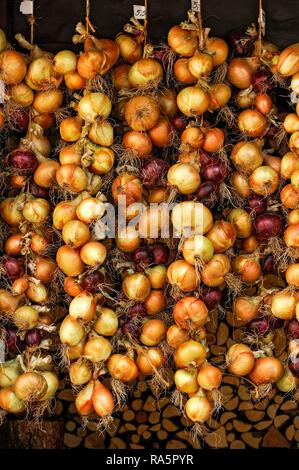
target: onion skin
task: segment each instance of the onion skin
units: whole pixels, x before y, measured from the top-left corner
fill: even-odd
[[[197,341],[190,340],[181,344],[180,344],[174,354],[174,360],[177,368],[182,368],[192,366],[199,366],[205,361],[206,357],[206,351],[203,345]]]
[[[114,354],[110,356],[110,357],[107,363],[107,367],[112,377],[123,382],[131,382],[135,380],[138,376],[139,372],[137,367],[134,361],[129,357],[125,355],[119,354]]]
[[[185,297],[178,301],[175,306],[173,312],[174,321],[178,326],[187,330],[191,329],[196,329],[204,325],[207,320],[208,316],[208,310],[203,301],[194,297]]]
[[[193,368],[187,368],[183,369],[177,369],[174,375],[174,380],[177,390],[178,390],[184,393],[196,393],[198,389],[197,376],[197,369]]]
[[[22,82],[25,77],[27,70],[27,65],[23,56],[21,53],[13,50],[6,50],[0,54],[0,69],[1,79],[8,85],[16,85]]]
[[[171,49],[172,49],[178,54],[184,57],[192,57],[197,49],[197,36],[196,31],[182,29],[179,25],[171,27],[168,33],[168,43]]]
[[[94,382],[94,386],[92,396],[92,402],[94,410],[101,418],[111,415],[114,409],[114,401],[113,396],[109,389],[97,380]]]
[[[253,70],[247,60],[243,58],[235,58],[231,60],[231,61],[228,67],[228,71],[227,76],[228,80],[235,86],[240,89],[248,88],[251,84],[251,79],[253,74]]]
[[[255,365],[253,369],[249,375],[249,377],[256,385],[260,385],[266,383],[274,383],[278,381],[283,377],[284,373],[284,369],[283,365],[281,361],[273,357],[261,357],[256,360]]]
[[[282,75],[286,77],[291,76],[299,72],[299,43],[297,43],[287,47],[283,50],[279,56],[277,66],[277,71]]]
[[[208,94],[203,91],[202,89],[197,86],[186,87],[182,89],[177,96],[177,105],[182,113],[189,117],[202,115],[209,108],[210,100]]]
[[[194,396],[187,400],[185,406],[185,410],[186,414],[190,420],[196,423],[203,423],[209,419],[211,415],[213,410],[212,405],[208,399],[204,397]]]
[[[125,107],[124,117],[126,122],[133,130],[138,131],[146,131],[151,129],[155,126],[158,121],[160,114],[159,106],[156,100],[150,96],[137,96],[130,99],[127,103]]]
[[[197,379],[199,386],[205,390],[212,391],[213,389],[217,389],[221,385],[222,377],[222,373],[220,369],[212,365],[213,364],[206,363],[201,367],[199,372],[197,376]]]
[[[91,380],[78,394],[76,398],[75,403],[77,410],[81,416],[86,416],[90,414],[94,411],[93,404],[94,381]]]
[[[33,400],[38,400],[42,398],[47,391],[48,385],[47,387],[47,382],[43,375],[35,372],[25,372],[18,377],[14,385],[14,390],[17,397],[21,400],[26,401]]]
[[[0,408],[5,411],[9,413],[17,414],[23,412],[25,409],[25,404],[23,400],[20,400],[12,389],[13,388],[2,388],[4,389],[0,389]]]
[[[252,351],[247,345],[243,344],[236,343],[230,347],[226,355],[226,361],[229,372],[235,375],[239,376],[243,376],[247,375],[251,372],[253,368],[255,363],[255,359]]]

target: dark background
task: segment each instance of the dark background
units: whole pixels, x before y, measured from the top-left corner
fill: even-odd
[[[71,47],[71,40],[76,23],[85,18],[85,0],[35,0],[35,15],[38,20],[35,35],[37,44],[54,51]],[[212,28],[213,34],[225,37],[231,30],[241,28],[256,20],[258,15],[258,0],[203,0],[203,11],[204,25]],[[299,40],[299,0],[264,0],[263,5],[266,15],[266,37],[280,47],[284,47]],[[112,38],[121,30],[124,23],[132,16],[133,4],[143,4],[143,0],[90,0],[91,8],[91,20],[97,29],[96,33],[98,37],[108,37]],[[190,0],[148,0],[149,6],[149,32],[153,39],[160,40],[164,37],[171,26],[178,23],[186,18],[186,13],[190,6]],[[20,0],[0,0],[0,27],[6,31],[9,40],[13,42],[14,33],[20,32],[29,37],[29,30],[26,17],[19,12]]]

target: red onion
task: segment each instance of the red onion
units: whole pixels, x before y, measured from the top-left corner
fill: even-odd
[[[266,134],[266,137],[270,139],[274,138],[277,134],[280,128],[276,126],[273,125],[272,124]]]
[[[14,329],[10,327],[6,329],[6,337],[5,341],[8,351],[14,354],[18,354],[22,352],[25,348],[24,344],[23,343],[20,339],[17,334],[17,331]]]
[[[13,109],[9,114],[9,121],[14,129],[19,132],[23,132],[27,130],[29,123],[29,116],[27,112],[23,109],[17,108],[19,109]]]
[[[142,168],[143,185],[147,188],[154,186],[160,183],[163,179],[170,166],[168,162],[159,158],[155,158],[148,161],[146,161]]]
[[[129,318],[132,318],[140,316],[142,317],[146,316],[146,310],[143,304],[141,303],[137,303],[131,307],[130,308],[128,314]]]
[[[156,264],[165,264],[168,262],[169,256],[169,249],[166,245],[162,244],[155,244],[153,245],[149,245],[149,249],[151,253],[153,258],[153,262]]]
[[[133,259],[136,264],[136,267],[138,271],[139,271],[143,270],[144,266],[145,266],[149,265],[152,261],[152,256],[148,247],[138,247],[133,254]]]
[[[49,195],[49,190],[48,192],[47,188],[44,188],[36,184],[35,182],[31,181],[30,182],[29,187],[29,191],[34,197],[48,199]]]
[[[288,333],[292,339],[294,339],[298,340],[299,338],[299,321],[296,319],[292,319],[288,324],[287,329]]]
[[[267,274],[275,272],[275,260],[273,255],[267,255],[262,262],[262,270],[264,274]]]
[[[221,291],[220,289],[216,287],[217,288],[210,288],[212,289],[206,288],[202,288],[201,293],[202,299],[209,311],[217,307],[221,300],[221,295],[222,297]]]
[[[270,75],[263,69],[259,70],[252,75],[252,83],[254,90],[255,91],[259,93],[264,93],[271,89]]]
[[[24,341],[27,346],[37,346],[40,344],[41,340],[41,334],[39,330],[37,329],[34,329],[27,331]]]
[[[272,237],[278,236],[282,229],[282,220],[280,215],[274,214],[262,214],[257,217],[254,222],[255,235],[258,240],[266,240]]]
[[[94,293],[98,290],[98,285],[104,282],[103,276],[100,272],[96,271],[92,271],[94,272],[87,273],[83,276],[80,282],[81,287],[89,292]]]
[[[255,318],[248,323],[247,328],[250,331],[257,333],[258,336],[265,336],[269,330],[269,323],[267,319],[268,318]]]
[[[216,189],[216,185],[212,182],[211,181],[207,181],[203,183],[202,183],[196,193],[197,198],[201,200],[202,199],[208,198],[210,196],[214,193]]]
[[[154,59],[158,60],[159,62],[163,62],[164,57],[165,58],[167,51],[167,47],[164,47],[154,51]]]
[[[299,356],[297,356],[293,357],[292,354],[289,358],[288,365],[289,368],[294,377],[299,378]]]
[[[36,169],[37,169],[38,165],[38,161],[34,153],[30,150],[20,148],[11,152],[8,157],[8,162],[9,166],[10,166],[16,170],[19,170],[21,174],[28,175],[33,174]]]
[[[171,123],[175,130],[179,132],[183,132],[187,126],[186,118],[182,115],[177,115],[172,118]]]
[[[242,32],[238,31],[233,31],[230,35],[229,39],[233,49],[235,55],[240,56],[249,57],[251,54],[253,49],[254,43],[255,38]]]
[[[246,208],[247,211],[254,216],[259,215],[265,212],[267,208],[267,203],[266,198],[256,194],[254,194],[248,197],[248,204]]]
[[[13,281],[17,279],[23,275],[25,271],[24,268],[24,262],[23,258],[19,258],[7,257],[4,260],[3,265],[7,275],[11,281]]]
[[[270,316],[268,320],[269,320],[269,325],[272,330],[278,329],[283,327],[282,326],[284,325],[284,320],[274,317],[275,316]]]
[[[204,180],[212,181],[214,183],[218,184],[224,181],[228,175],[228,171],[226,166],[225,163],[217,159],[212,159],[216,161],[212,161],[207,165],[203,166],[201,169],[201,175]]]
[[[202,167],[203,165],[203,167],[213,162],[215,162],[218,160],[214,157],[213,157],[207,152],[201,149],[200,148],[198,152],[199,154],[199,161]]]

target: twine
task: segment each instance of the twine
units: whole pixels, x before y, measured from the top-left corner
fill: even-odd
[[[259,0],[259,7],[258,26],[258,30],[257,49],[257,55],[260,59],[261,56],[262,50],[262,42],[263,24],[263,13],[262,0]]]
[[[202,16],[202,4],[201,0],[199,0],[198,3],[198,10],[197,14],[198,20],[198,33],[199,45],[199,49],[202,50],[204,45],[204,34]]]
[[[91,22],[89,17],[90,15],[90,0],[85,0],[86,6],[85,4],[86,8],[85,18],[86,22],[86,31],[87,37],[91,37],[90,36],[89,30],[90,30],[94,33],[96,30],[92,23]]]
[[[148,0],[144,0],[145,11],[144,26],[144,46],[146,46],[147,42],[147,31],[148,21],[147,17],[148,7]]]
[[[30,42],[32,46],[34,43],[34,32],[36,21],[36,19],[34,15],[34,0],[32,0],[32,15],[28,16],[28,21],[30,28]]]

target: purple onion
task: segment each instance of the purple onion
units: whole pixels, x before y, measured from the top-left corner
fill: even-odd
[[[104,282],[104,275],[97,271],[93,271],[95,272],[86,273],[82,278],[80,282],[81,287],[85,290],[89,292],[94,293],[98,290],[98,285]]]
[[[24,266],[24,259],[20,258],[6,257],[4,260],[3,265],[7,275],[11,281],[13,281],[17,279],[23,275],[25,271]]]
[[[202,298],[203,301],[208,309],[209,310],[211,310],[217,307],[221,300],[221,298],[222,294],[220,289],[216,287],[214,288],[202,288],[201,294]]]
[[[38,166],[38,161],[35,155],[31,150],[20,148],[12,151],[8,156],[8,165],[16,170],[20,172],[20,174],[26,175],[30,175],[34,173]]]
[[[252,194],[248,199],[248,203],[246,209],[249,213],[255,216],[261,215],[262,214],[266,211],[267,207],[267,202],[265,198],[259,195],[256,194]]]
[[[169,249],[166,245],[162,244],[156,244],[152,245],[149,245],[149,249],[153,258],[153,262],[156,264],[165,264],[168,262],[169,256]]]
[[[257,239],[261,241],[266,240],[272,237],[279,236],[281,232],[282,228],[282,219],[280,215],[274,214],[262,214],[257,217],[254,222],[255,235]]]
[[[294,356],[290,355],[288,362],[288,366],[290,370],[294,377],[299,378],[299,356],[292,357]]]
[[[269,90],[271,89],[270,75],[266,71],[262,69],[263,70],[259,70],[252,75],[252,83],[254,90],[255,91],[259,93],[265,93]]]
[[[168,162],[162,159],[158,158],[154,158],[145,162],[142,168],[143,185],[147,188],[155,186],[161,182],[165,176],[170,166]]]
[[[17,334],[17,331],[13,328],[7,328],[6,331],[6,337],[5,341],[8,351],[14,354],[18,354],[22,352],[25,348],[24,344],[20,339]]]
[[[47,188],[44,188],[36,184],[35,182],[31,181],[29,185],[29,191],[34,197],[38,198],[42,198],[47,199],[49,196],[49,190],[48,192]]]
[[[247,325],[247,329],[255,333],[259,336],[264,336],[270,331],[269,322],[267,318],[254,318],[254,319],[250,321]]]
[[[214,159],[217,161],[214,161],[206,165],[201,168],[201,175],[204,180],[213,182],[214,183],[218,184],[224,181],[228,175],[228,171],[226,166],[225,163],[217,159]]]
[[[299,338],[299,321],[296,319],[292,319],[288,324],[287,329],[288,333],[293,340],[298,340]]]
[[[243,56],[247,57],[250,56],[253,50],[255,38],[242,32],[238,31],[233,31],[230,35],[229,39],[233,50],[235,55],[239,56]]]
[[[267,274],[275,272],[275,260],[273,255],[271,254],[267,256],[266,256],[262,262],[262,270],[264,274]]]
[[[40,331],[37,329],[34,329],[27,331],[24,341],[27,346],[38,346],[40,343],[42,338],[41,335]]]

